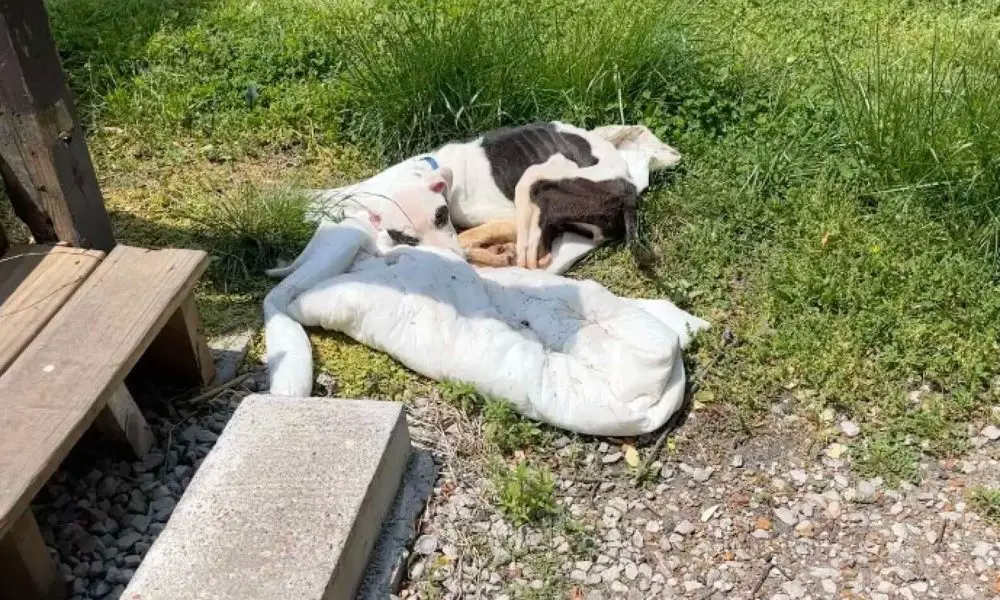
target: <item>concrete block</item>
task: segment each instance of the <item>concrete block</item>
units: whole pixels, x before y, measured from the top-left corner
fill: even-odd
[[[402,405],[390,402],[300,398],[254,395],[244,400],[193,478],[166,527],[151,548],[121,598],[129,600],[286,600],[351,600],[356,591],[407,462],[410,446]]]

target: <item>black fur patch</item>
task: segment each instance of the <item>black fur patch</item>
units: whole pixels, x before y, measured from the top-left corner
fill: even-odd
[[[443,205],[436,209],[433,223],[435,227],[439,229],[443,228],[448,225],[449,219],[449,208]]]
[[[415,246],[419,245],[420,241],[418,238],[408,235],[399,230],[389,229],[386,231],[394,243],[398,245],[404,245]]]
[[[635,237],[638,194],[636,187],[628,180],[618,179],[598,181],[578,177],[554,180],[541,180],[533,184],[530,191],[531,201],[539,208],[543,247],[549,248],[553,239],[559,234],[566,231],[583,232],[576,224],[595,226],[607,238],[624,238],[631,240]],[[586,237],[593,237],[588,232]]]
[[[589,142],[579,135],[558,131],[553,123],[540,123],[511,128],[500,129],[484,134],[482,145],[490,165],[491,174],[497,186],[508,199],[513,201],[515,188],[524,173],[530,166],[543,163],[555,154],[561,153],[580,167],[589,167],[597,163],[597,159],[592,153]]]

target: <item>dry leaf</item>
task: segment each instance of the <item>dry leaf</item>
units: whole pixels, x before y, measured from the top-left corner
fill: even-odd
[[[829,232],[825,232],[822,237],[821,242],[821,247],[825,247],[827,244],[829,240],[830,234]]]
[[[762,516],[757,518],[755,525],[757,530],[768,531],[772,528],[772,522],[768,519]]]
[[[638,467],[640,460],[639,454],[635,447],[629,444],[626,444],[622,446],[624,453],[625,460],[628,465],[633,468]]]

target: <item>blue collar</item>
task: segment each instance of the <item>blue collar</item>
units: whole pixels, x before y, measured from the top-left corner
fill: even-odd
[[[432,170],[436,170],[440,167],[438,163],[432,156],[424,156],[419,159],[425,161],[431,166]]]

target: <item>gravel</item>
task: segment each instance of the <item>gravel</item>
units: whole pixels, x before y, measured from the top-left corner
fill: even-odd
[[[522,525],[509,521],[497,506],[489,475],[498,456],[481,445],[479,424],[466,421],[466,437],[460,428],[410,426],[414,441],[432,450],[444,464],[419,532],[438,541],[417,551],[399,593],[399,598],[516,598],[750,600],[752,590],[761,582],[754,599],[811,600],[851,598],[882,599],[1000,600],[1000,530],[971,509],[966,496],[975,485],[996,486],[1000,478],[1000,443],[973,447],[960,459],[926,459],[919,465],[920,483],[895,485],[858,475],[850,468],[848,448],[863,436],[859,425],[835,415],[825,423],[838,423],[839,438],[816,449],[814,423],[782,410],[770,414],[748,434],[738,415],[721,409],[695,411],[672,437],[670,448],[651,461],[648,480],[636,486],[634,469],[618,456],[626,443],[636,446],[645,461],[655,435],[632,440],[580,438],[557,433],[558,445],[527,449],[505,458],[509,465],[525,459],[551,470],[560,517]],[[416,423],[457,423],[465,419],[431,401],[418,400],[413,408]],[[982,425],[974,429],[976,437],[990,439]],[[451,559],[442,549],[451,545]]]
[[[143,557],[165,525],[195,470],[209,451],[246,390],[227,392],[212,400],[193,405],[184,400],[169,401],[156,395],[155,390],[132,390],[157,438],[157,444],[141,460],[130,460],[124,453],[118,454],[100,437],[88,432],[37,496],[33,508],[44,538],[56,556],[72,600],[117,600],[141,563]]]

